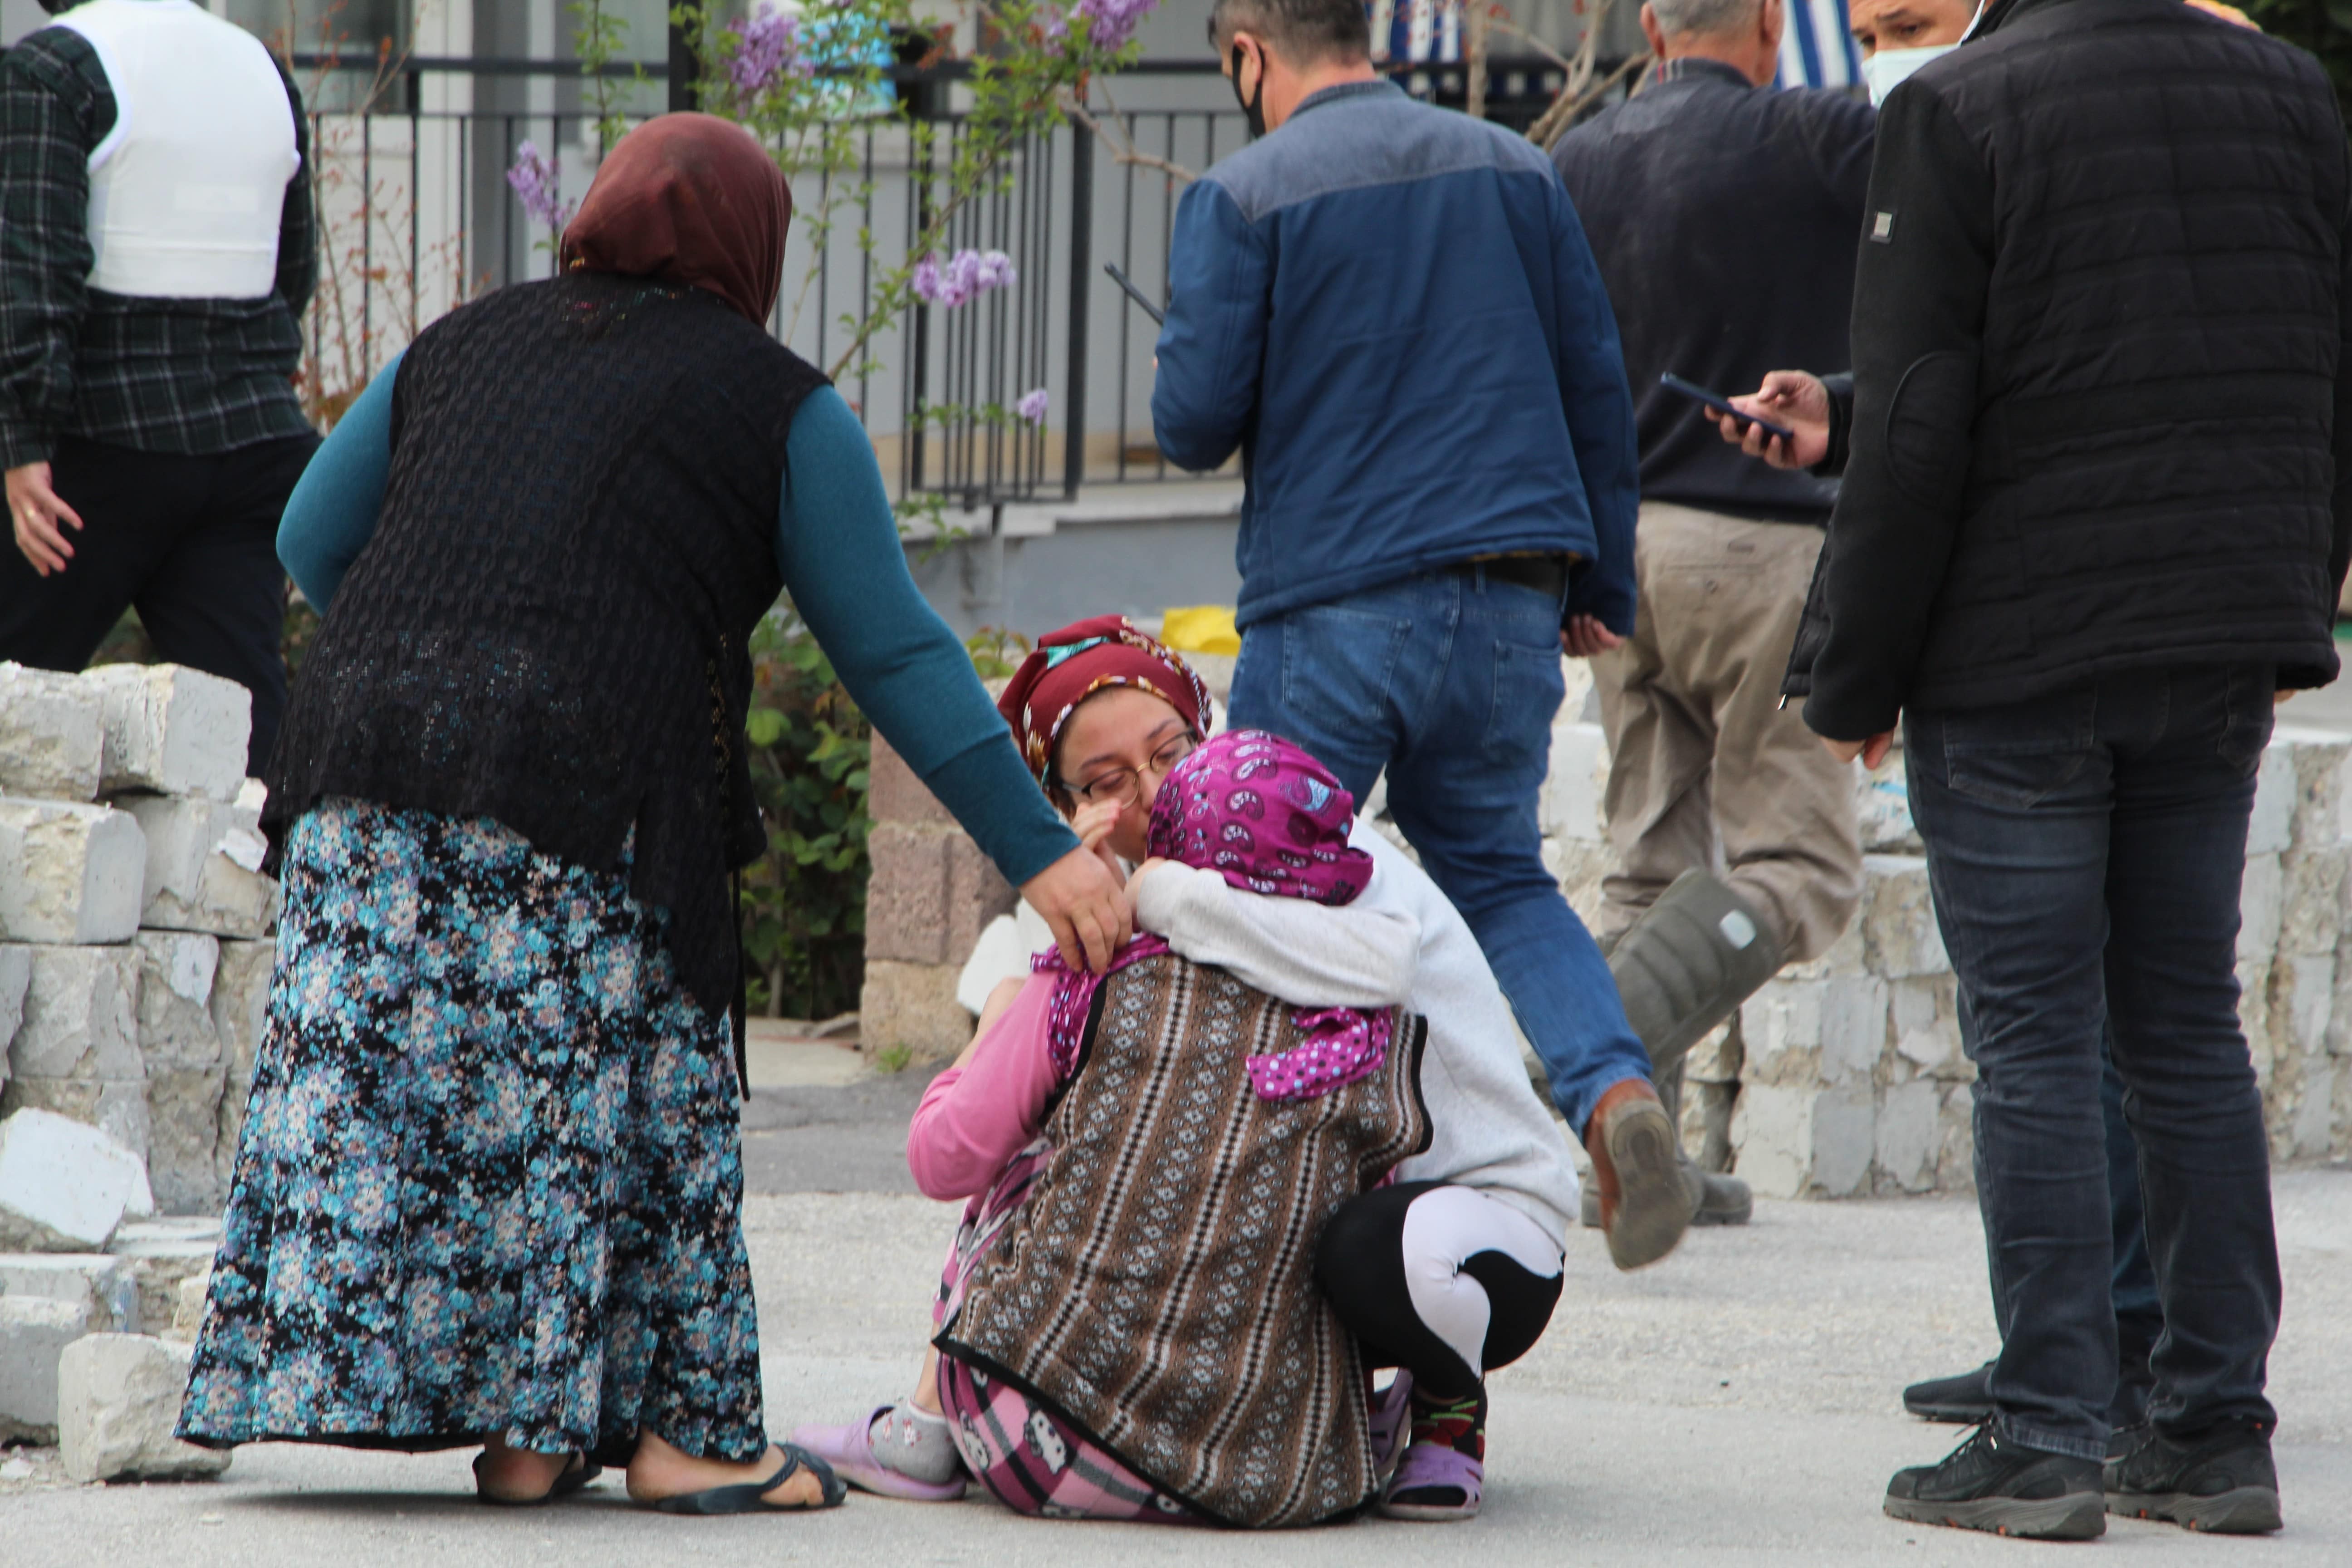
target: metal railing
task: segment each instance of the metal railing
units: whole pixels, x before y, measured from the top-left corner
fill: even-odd
[[[919,304],[882,328],[844,366],[839,388],[860,415],[896,492],[942,494],[965,510],[1074,491],[1082,484],[1177,477],[1150,444],[1149,407],[1152,325],[1100,272],[1101,259],[1118,260],[1145,290],[1165,297],[1167,235],[1181,182],[1164,171],[1120,163],[1085,131],[1062,125],[1019,146],[1003,164],[1004,181],[958,208],[937,248],[1006,251],[1017,280],[952,309]],[[553,160],[562,203],[584,195],[599,157],[594,111],[582,103],[578,73],[555,65],[523,79],[546,108],[452,108],[472,95],[458,61],[412,62],[394,113],[310,113],[322,274],[309,316],[312,394],[331,413],[436,315],[490,289],[553,273],[552,231],[531,221],[505,179],[526,141]],[[856,166],[842,176],[801,176],[773,335],[824,369],[872,324],[866,305],[877,277],[900,265],[947,195],[946,175],[965,127],[950,103],[953,72],[899,69],[894,85],[932,132],[926,160],[903,123],[877,117],[856,131]],[[1137,146],[1199,170],[1247,136],[1238,110],[1135,110],[1116,118]],[[1212,65],[1123,72],[1120,83],[1200,78]],[[1034,425],[1011,412],[1024,395],[1044,389],[1049,413]]]
[[[878,331],[841,380],[899,495],[940,494],[965,511],[1075,491],[1082,485],[1181,479],[1151,441],[1150,403],[1155,325],[1100,270],[1115,260],[1147,295],[1166,298],[1168,240],[1182,181],[1164,169],[1124,159],[1084,129],[1063,125],[1025,143],[1005,163],[1006,182],[958,210],[940,247],[1005,250],[1018,269],[1017,282],[954,309],[918,306]],[[563,201],[583,195],[601,153],[580,68],[568,62],[410,58],[372,113],[314,107],[310,116],[321,249],[320,287],[310,310],[306,392],[330,417],[433,318],[488,289],[553,272],[552,233],[530,220],[505,178],[527,140],[554,155]],[[919,160],[904,123],[877,118],[858,128],[856,166],[844,184],[803,178],[773,335],[824,368],[870,322],[866,307],[875,279],[900,263],[940,202],[962,121],[953,103],[960,64],[892,70],[892,88],[934,132],[929,162]],[[1248,133],[1238,109],[1189,107],[1101,111],[1136,151],[1197,172],[1244,144]],[[1146,62],[1115,79],[1121,96],[1223,100],[1213,61]],[[1497,90],[1489,112],[1507,123],[1533,118],[1560,78],[1543,61],[1496,61]],[[1445,102],[1460,79],[1449,68],[1404,74],[1413,90]],[[1024,394],[1045,391],[1048,415],[1034,425],[1010,414]],[[298,80],[337,68],[336,57],[297,56]],[[651,63],[610,71],[658,82],[667,68]],[[475,108],[477,96],[526,100],[526,107]],[[830,208],[825,232],[811,218]]]

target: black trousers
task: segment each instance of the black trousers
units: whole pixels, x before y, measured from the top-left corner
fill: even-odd
[[[1381,1188],[1351,1200],[1329,1220],[1318,1242],[1315,1278],[1341,1321],[1357,1338],[1367,1366],[1398,1366],[1413,1373],[1416,1391],[1448,1399],[1465,1397],[1481,1387],[1485,1373],[1516,1360],[1532,1347],[1548,1323],[1562,1289],[1560,1253],[1527,1216],[1471,1189],[1429,1182],[1409,1182]]]
[[[253,721],[247,771],[258,774],[268,757],[285,705],[287,679],[281,653],[286,578],[274,547],[280,516],[319,440],[301,435],[204,456],[151,453],[66,437],[52,459],[52,488],[83,520],[83,530],[63,529],[76,553],[64,571],[42,578],[13,545],[0,552],[0,658],[68,673],[83,668],[126,608],[134,605],[161,658],[240,682],[253,694]]]

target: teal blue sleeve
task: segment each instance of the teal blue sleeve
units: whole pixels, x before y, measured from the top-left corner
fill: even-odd
[[[310,462],[287,503],[277,537],[278,556],[308,601],[323,616],[349,568],[373,534],[388,476],[394,383],[401,355],[395,355],[344,413]]]
[[[1012,883],[1018,886],[1079,845],[1024,765],[962,646],[916,589],[870,444],[849,405],[828,385],[810,395],[796,413],[787,441],[787,472],[779,508],[776,558],[793,601],[861,710]]]

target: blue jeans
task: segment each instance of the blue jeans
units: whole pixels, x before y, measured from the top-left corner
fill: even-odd
[[[1647,1054],[1629,1026],[1609,967],[1543,862],[1536,806],[1548,768],[1552,720],[1562,699],[1558,601],[1527,586],[1493,580],[1477,569],[1430,572],[1253,623],[1244,632],[1229,701],[1233,726],[1268,730],[1299,743],[1330,768],[1360,804],[1385,768],[1390,810],[1435,882],[1465,919],[1548,1073],[1556,1104],[1580,1135],[1599,1100],[1619,1081],[1649,1079]]]
[[[2263,1389],[2282,1301],[2262,1103],[2238,1016],[2234,963],[2245,840],[2257,765],[2271,729],[2272,676],[2265,668],[2130,670],[2034,699],[1978,710],[1911,712],[1906,719],[1910,804],[1927,850],[1935,908],[1958,981],[1962,1039],[1979,1071],[1974,1107],[1976,1170],[2002,1349],[1990,1383],[2000,1432],[2024,1446],[2091,1458],[2104,1456],[2118,1361],[2115,1237],[2101,1095],[2103,1037],[2108,1041],[2137,1156],[2146,1238],[2162,1310],[2147,1414],[2160,1432],[2185,1437],[2231,1419],[2273,1420]]]

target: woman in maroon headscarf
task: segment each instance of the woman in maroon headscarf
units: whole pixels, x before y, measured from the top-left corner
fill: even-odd
[[[825,378],[768,336],[791,202],[782,175],[746,132],[706,115],[670,115],[632,132],[612,152],[565,237],[559,278],[502,289],[436,322],[352,405],[295,491],[279,531],[280,558],[326,620],[296,684],[269,773],[267,817],[285,889],[277,973],[181,1435],[206,1446],[292,1439],[414,1450],[482,1445],[475,1473],[486,1501],[528,1504],[574,1492],[608,1463],[626,1463],[632,1497],[677,1512],[822,1506],[842,1490],[822,1462],[767,1440],[740,1206],[741,1175],[728,1013],[741,983],[728,875],[766,845],[747,773],[748,637],[784,589],[867,714],[1056,930],[1073,963],[1102,964],[1129,934],[1124,893],[1039,795],[961,647],[913,589],[869,444]]]

